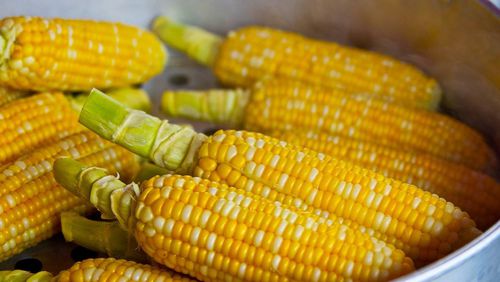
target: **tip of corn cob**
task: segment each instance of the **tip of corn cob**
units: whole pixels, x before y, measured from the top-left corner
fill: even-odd
[[[123,87],[125,88],[120,88],[109,90],[106,94],[127,106],[131,108],[147,112],[151,112],[151,102],[148,94],[145,90],[137,88],[127,87]],[[84,92],[86,93],[81,93],[75,96],[67,95],[68,100],[69,100],[72,107],[79,113],[83,107],[88,96],[88,92]]]
[[[105,94],[97,89],[93,89],[87,99],[80,113],[79,122],[102,137],[117,143],[139,155],[144,157],[148,157],[156,137],[156,134],[151,134],[151,129],[156,129],[161,126],[162,121],[141,111],[131,109]]]
[[[176,22],[165,16],[159,16],[154,21],[152,25],[153,31],[165,42],[175,48],[187,54],[187,55],[203,65],[212,66],[218,53],[222,39],[218,36],[202,29],[197,27],[191,26]]]
[[[80,194],[78,190],[79,184],[79,179],[78,177],[85,168],[83,164],[73,159],[69,158],[59,158],[54,162],[53,171],[55,179],[59,183],[65,188],[70,191],[74,194],[78,195]]]
[[[134,183],[127,185],[116,177],[108,173],[105,169],[98,167],[87,166],[83,163],[70,159],[58,159],[54,164],[54,175],[57,182],[66,189],[82,198],[87,200],[99,210],[103,219],[117,219],[123,228],[127,229],[133,226],[134,220],[131,211],[133,205],[132,203],[139,192],[138,186]]]
[[[166,120],[161,120],[158,118],[140,111],[129,109],[112,98],[97,90],[93,90],[89,96],[80,114],[80,123],[106,139],[110,140],[141,156],[152,159],[157,164],[170,170],[180,173],[187,173],[191,172],[197,150],[206,136],[195,131],[188,127],[171,124]]]
[[[233,89],[213,89],[204,91],[190,90],[168,90],[163,93],[161,103],[161,108],[162,112],[169,116],[187,118],[193,120],[198,120],[225,124],[236,127],[240,127],[243,122],[245,110],[249,100],[250,95],[250,91],[242,89],[237,88]]]
[[[107,139],[110,139],[117,128],[116,121],[121,121],[126,117],[127,113],[126,111],[122,110],[122,106],[119,102],[96,89],[92,89],[92,90],[87,98],[81,111],[79,121],[85,126],[94,131],[99,130],[101,136]],[[105,110],[101,116],[93,116],[94,110],[99,110],[104,108]]]
[[[99,221],[91,220],[75,212],[65,212],[61,214],[61,227],[64,238],[66,241],[75,243],[86,248],[100,253],[104,253],[115,258],[130,259],[139,262],[149,262],[148,257],[139,249],[136,239],[121,227],[118,221]]]

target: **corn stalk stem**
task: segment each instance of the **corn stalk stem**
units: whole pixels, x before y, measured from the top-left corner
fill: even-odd
[[[185,174],[191,173],[197,156],[197,152],[202,143],[207,137],[194,131],[193,128],[171,124],[166,120],[161,120],[155,117],[140,111],[129,109],[112,98],[97,90],[93,90],[89,96],[80,114],[80,123],[106,139],[118,144],[143,157],[148,158],[158,165],[176,173]]]
[[[187,54],[187,55],[203,65],[209,66],[213,65],[219,51],[220,45],[222,41],[221,37],[199,28],[175,22],[168,18],[163,16],[161,16],[156,18],[153,24],[152,29],[164,42],[181,51]]]
[[[174,91],[165,91],[162,97],[161,109],[167,115],[175,117],[181,117],[194,120],[205,121],[224,124],[234,127],[241,127],[243,123],[244,115],[250,94],[248,90],[236,89],[214,89],[205,91],[182,90]]]
[[[122,228],[117,221],[97,221],[88,219],[74,212],[66,212],[61,214],[61,223],[63,235],[66,241],[75,243],[86,248],[97,252],[106,254],[109,256],[121,259],[125,259],[143,263],[149,262],[148,257],[141,251],[135,238]]]

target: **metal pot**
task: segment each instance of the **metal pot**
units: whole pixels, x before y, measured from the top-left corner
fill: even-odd
[[[425,0],[417,1],[391,0],[360,0],[356,1],[344,0],[256,0],[252,1],[234,0],[182,0],[144,0],[140,1],[112,0],[61,1],[55,0],[1,0],[0,17],[16,15],[36,15],[52,17],[87,18],[117,21],[147,27],[154,16],[161,14],[223,34],[239,26],[257,23],[302,33],[312,37],[330,40],[382,52],[412,63],[438,79],[444,90],[443,110],[465,122],[482,132],[500,153],[500,11],[486,0],[480,1]],[[452,254],[396,281],[498,281],[500,276],[500,221],[477,239]],[[165,73],[151,80],[146,86],[155,102],[159,102],[162,89],[179,87],[204,88],[215,86],[215,80],[210,71],[197,65],[182,55],[170,50],[171,58]],[[59,236],[0,264],[0,269],[14,268],[15,262],[28,257],[35,257],[43,263],[46,270],[56,272],[72,264],[70,252],[74,246],[63,242]]]

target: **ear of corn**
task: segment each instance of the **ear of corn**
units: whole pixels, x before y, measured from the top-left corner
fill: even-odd
[[[313,208],[326,217],[333,215],[366,230],[374,230],[373,235],[402,249],[420,264],[431,262],[453,251],[480,234],[469,216],[451,203],[419,188],[390,179],[378,174],[316,152],[307,150],[261,134],[241,131],[220,131],[207,139],[194,132],[187,134],[180,132],[176,126],[139,112],[125,108],[102,93],[94,92],[89,97],[89,101],[81,112],[80,121],[86,126],[108,139],[152,160],[158,165],[165,167],[173,164],[170,160],[175,159],[177,166],[168,169],[226,183],[240,189],[246,189],[271,200],[305,209]],[[114,112],[114,119],[106,118],[109,112]],[[148,140],[147,146],[142,138]]]
[[[168,270],[121,259],[109,258],[97,258],[93,259],[87,259],[83,261],[75,263],[72,267],[59,273],[56,277],[49,273],[44,271],[36,273],[32,273],[20,270],[6,271],[0,271],[0,282],[78,282],[97,282],[120,281],[144,281],[167,282],[183,282],[194,281],[189,278]]]
[[[64,96],[59,93],[44,93],[13,101],[0,108],[0,143],[0,164],[4,164],[19,157],[24,154],[40,146],[54,142],[66,135],[73,133],[83,128],[76,122],[77,116],[72,110]]]
[[[29,92],[17,90],[15,90],[8,88],[0,86],[0,106],[7,104],[12,101],[26,96],[30,93]]]
[[[62,139],[58,142],[38,149],[2,167],[0,174],[0,262],[53,235],[59,231],[59,213],[66,210],[84,211],[90,209],[83,202],[59,186],[52,175],[52,169],[53,161],[59,157],[72,157],[80,159],[84,163],[103,166],[126,177],[131,177],[137,169],[136,159],[132,154],[117,146],[104,141],[94,134],[85,130]]]
[[[360,226],[375,231],[373,235],[389,242],[402,249],[419,264],[433,261],[460,247],[480,233],[474,226],[474,222],[466,214],[452,204],[437,196],[413,186],[396,181],[375,173],[325,155],[286,144],[279,140],[255,133],[228,131],[219,131],[202,145],[199,150],[197,163],[194,169],[194,175],[222,182],[263,195],[272,200],[294,205],[300,208],[311,207],[320,211],[327,217],[332,214]]]
[[[142,82],[161,72],[166,62],[167,54],[161,43],[152,33],[137,28],[117,23],[102,22],[87,20],[47,19],[36,17],[12,17],[0,19],[0,84],[17,89],[44,91],[49,90],[68,90],[72,91],[89,90],[94,87],[108,88],[125,86]]]
[[[173,47],[180,50],[204,65],[212,65],[216,59],[219,47],[222,42],[222,39],[216,35],[199,28],[192,26],[187,26],[183,24],[177,23],[165,17],[157,17],[153,23],[153,30],[157,33],[159,37]]]
[[[235,103],[217,103],[212,101],[231,101],[230,97],[235,96],[235,92],[222,90],[200,93],[194,91],[177,93],[167,92],[162,102],[162,109],[169,115],[195,118],[216,122],[225,120],[211,113],[239,113],[231,115],[237,120],[231,125],[238,125],[247,130],[266,132],[278,130],[280,131],[309,130],[323,131],[332,135],[340,135],[372,142],[399,149],[431,154],[435,156],[493,174],[496,170],[498,165],[495,154],[478,132],[459,122],[441,114],[404,108],[395,104],[368,98],[362,95],[354,97],[345,95],[344,93],[311,86],[296,82],[277,80],[267,80],[257,84],[247,100],[243,102],[246,106]],[[226,100],[222,96],[227,95]]]
[[[259,196],[214,182],[188,176],[171,175],[157,176],[145,182],[139,191],[105,174],[98,168],[89,168],[69,159],[55,161],[55,176],[64,187],[85,197],[98,193],[111,195],[108,200],[100,199],[97,207],[102,210],[119,210],[113,214],[121,219],[124,210],[131,210],[126,213],[131,219],[124,218],[123,222],[134,222],[123,226],[133,231],[142,249],[159,262],[177,271],[188,274],[204,281],[211,280],[221,281],[230,279],[276,281],[283,279],[301,281],[330,281],[339,279],[368,280],[389,279],[411,271],[414,265],[400,250],[336,222],[324,220],[313,214],[305,214],[296,209],[268,201]],[[88,185],[75,186],[69,181],[65,181],[68,176]],[[59,174],[71,174],[61,178]]]
[[[317,132],[300,133],[293,131],[286,132],[273,132],[269,135],[290,143],[300,145],[336,158],[348,161],[360,166],[380,173],[387,177],[393,178],[416,186],[436,194],[455,204],[462,209],[470,214],[480,229],[485,230],[495,223],[500,217],[500,207],[497,202],[500,197],[500,185],[492,177],[460,165],[425,154],[421,154],[409,151],[399,150],[369,142],[353,139],[348,137]]]
[[[411,107],[435,110],[441,98],[441,90],[435,80],[430,78],[413,66],[384,55],[340,45],[332,42],[327,42],[311,39],[292,33],[264,27],[254,26],[246,27],[230,32],[226,38],[222,40],[207,32],[194,27],[174,22],[164,17],[158,17],[153,25],[153,29],[165,42],[186,53],[203,64],[212,66],[216,75],[225,85],[248,87],[265,77],[274,77],[321,86],[351,94],[368,94]]]

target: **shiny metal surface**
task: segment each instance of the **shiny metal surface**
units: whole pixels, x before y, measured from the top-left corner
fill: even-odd
[[[262,24],[299,32],[314,37],[336,41],[389,54],[418,66],[439,80],[445,92],[444,110],[474,127],[487,136],[500,153],[500,12],[486,0],[424,0],[416,1],[394,0],[287,0],[253,0],[145,0],[141,1],[109,0],[64,1],[60,0],[0,0],[0,17],[23,14],[59,17],[88,18],[111,20],[147,27],[155,15],[163,14],[190,23],[200,25],[210,30],[223,34],[232,29],[246,24]],[[498,223],[479,238],[458,251],[397,281],[500,281],[500,223]],[[171,59],[165,73],[155,78],[146,85],[158,108],[161,91],[167,87],[204,88],[214,86],[216,82],[210,71],[195,64],[181,55],[171,51]],[[67,256],[60,254],[72,249],[58,238],[36,247],[9,261],[0,265],[0,269],[11,268],[19,257],[39,256],[48,270],[56,271],[73,263]],[[176,86],[174,77],[179,75],[188,77],[186,84]],[[197,124],[197,128],[210,128],[205,124]],[[57,251],[47,252],[48,246]]]

